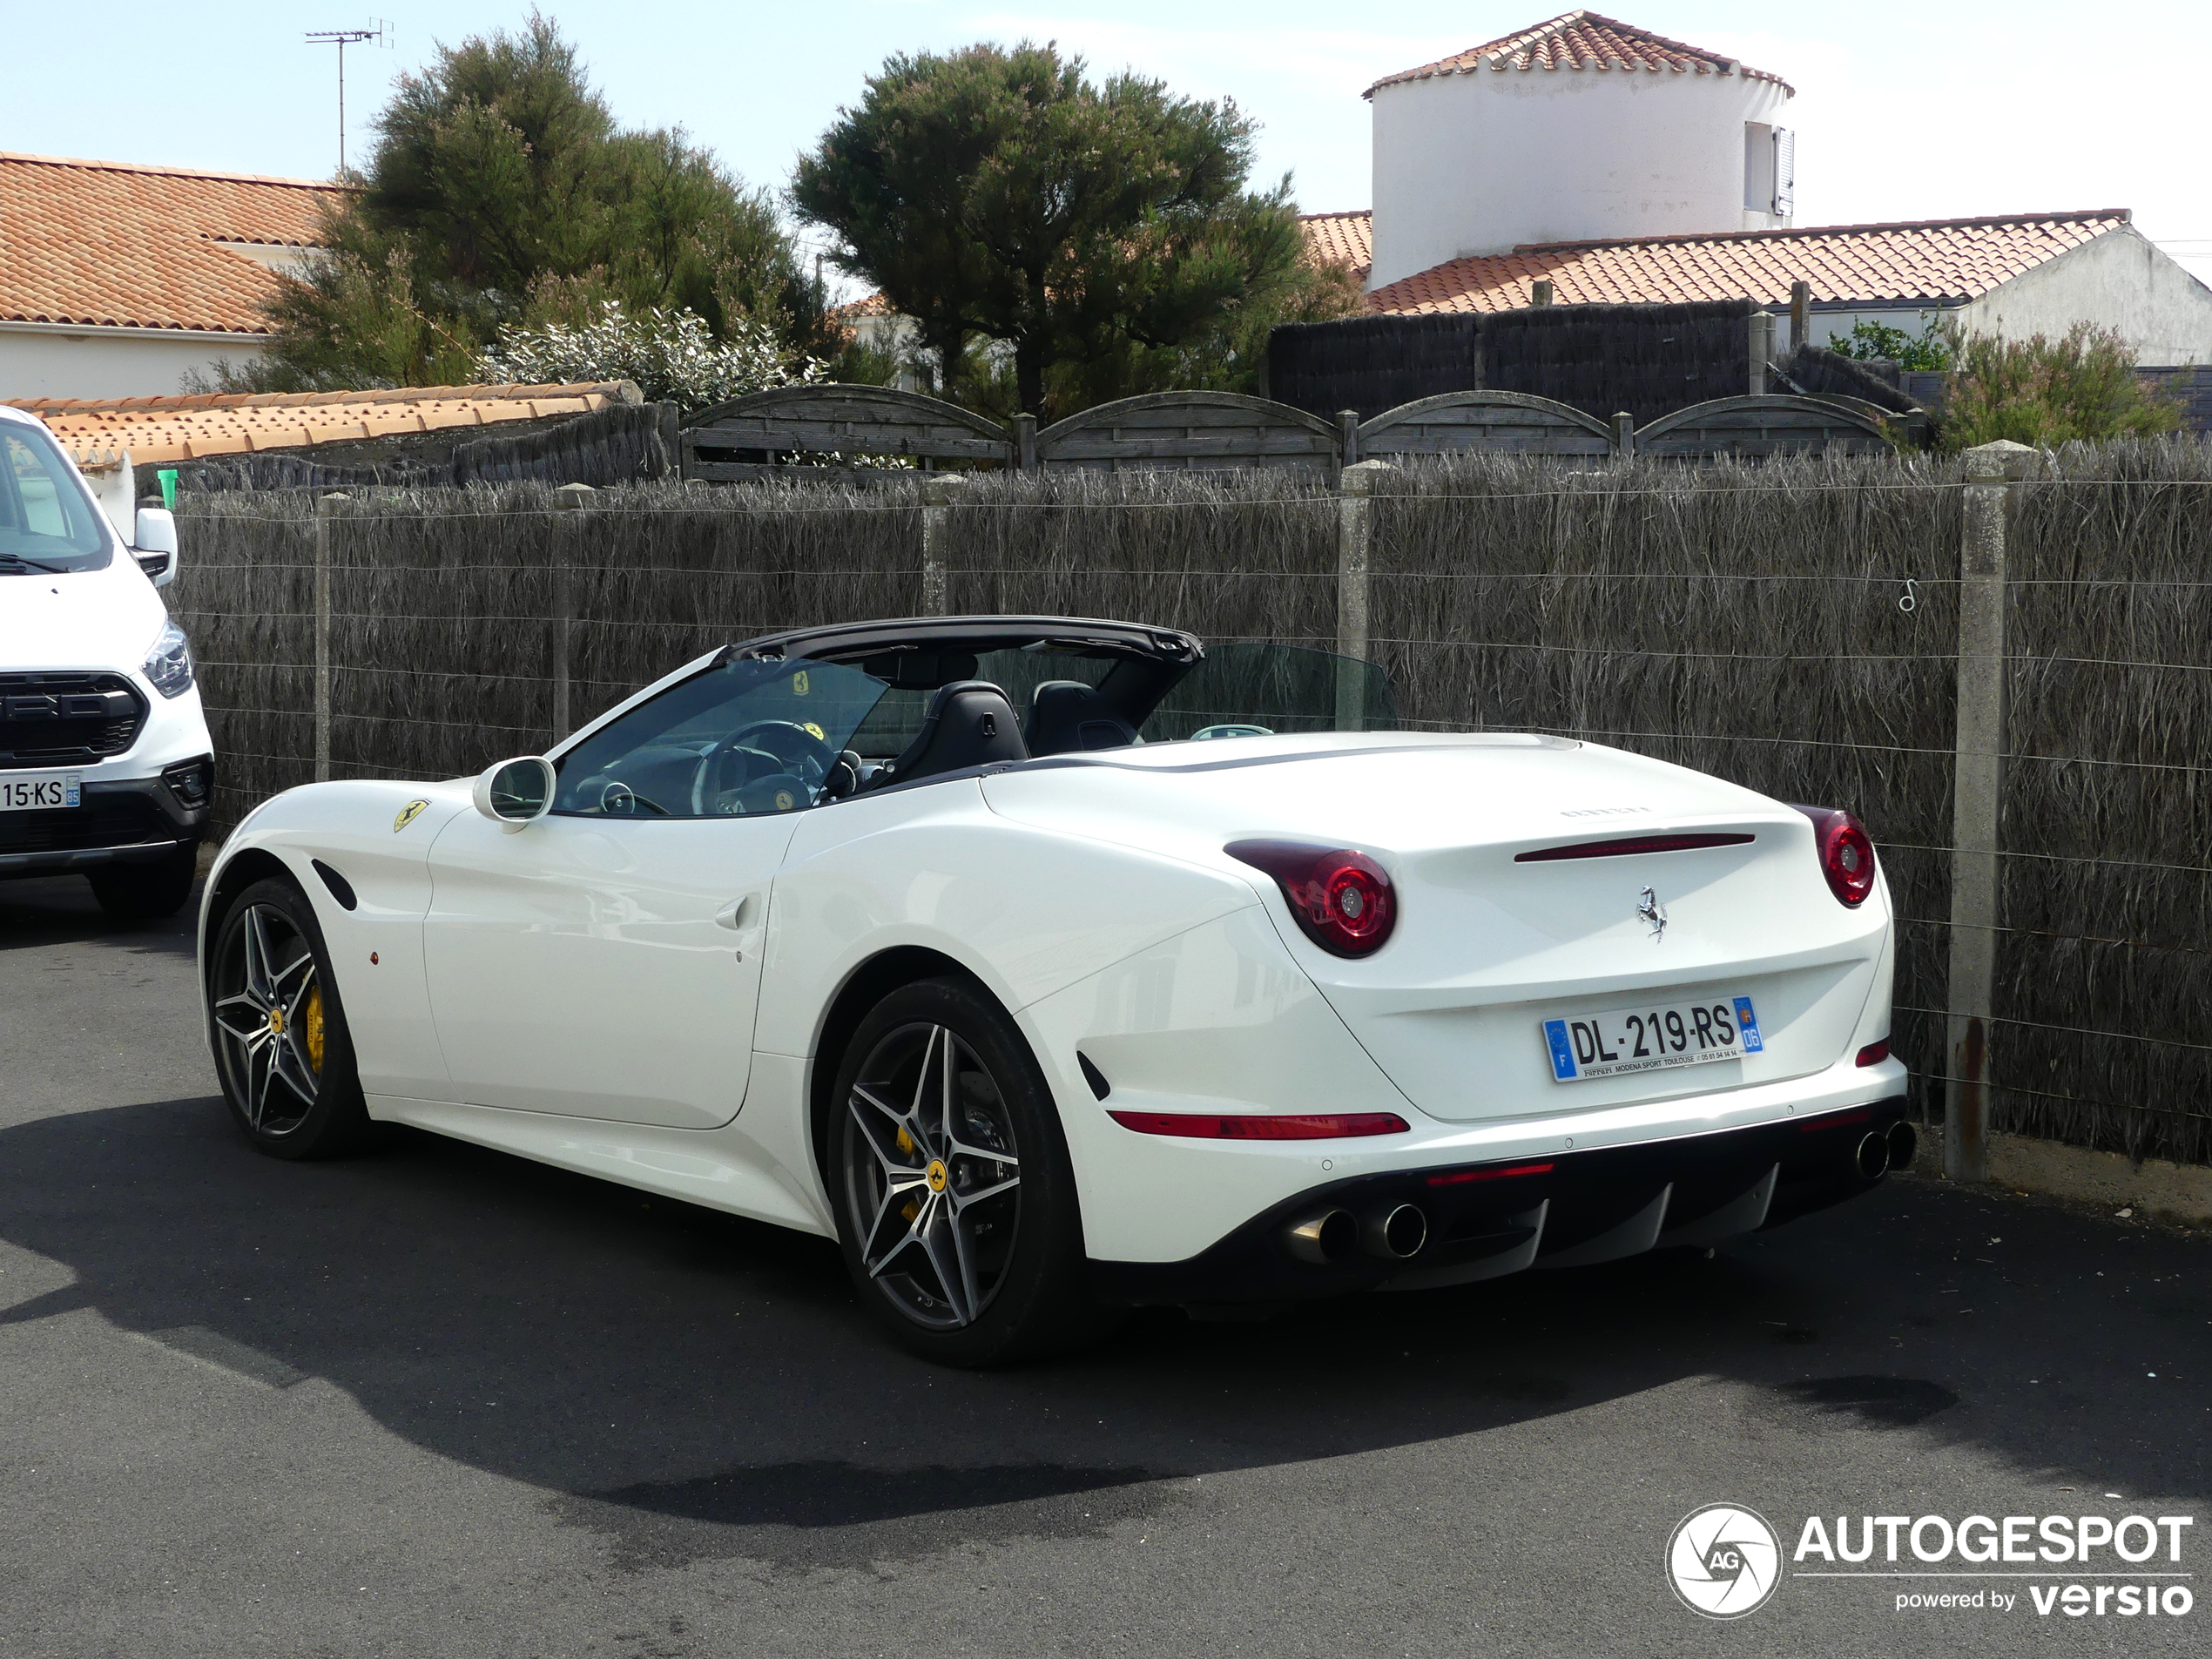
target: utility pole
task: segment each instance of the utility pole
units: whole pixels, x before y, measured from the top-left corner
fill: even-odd
[[[346,168],[346,137],[344,52],[347,44],[376,44],[389,48],[395,32],[390,22],[374,18],[370,28],[307,32],[305,38],[307,44],[331,44],[338,48],[338,89],[339,155],[338,177],[342,178]]]

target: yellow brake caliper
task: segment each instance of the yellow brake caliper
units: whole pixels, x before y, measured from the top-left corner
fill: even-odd
[[[912,1155],[915,1150],[915,1145],[907,1130],[901,1125],[896,1132],[896,1144],[901,1153]],[[920,1200],[916,1197],[909,1199],[901,1211],[901,1217],[911,1225],[920,1211]]]
[[[307,999],[301,1011],[303,1028],[303,1043],[310,1066],[319,1076],[323,1063],[325,1035],[324,1009],[319,985],[310,988]]]

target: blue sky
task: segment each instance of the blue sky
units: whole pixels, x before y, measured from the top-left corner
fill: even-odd
[[[2212,185],[2205,172],[2202,64],[2212,60],[2212,4],[1948,3],[1946,0],[1858,0],[1846,7],[1709,0],[1612,0],[1608,14],[1781,73],[1798,90],[1787,118],[1798,129],[1798,223],[1815,224],[2105,206],[2134,207],[2141,227],[2212,280]],[[1386,7],[1335,0],[1064,0],[1032,6],[927,0],[838,0],[836,4],[682,3],[682,0],[554,0],[543,8],[580,46],[594,77],[625,124],[683,125],[751,181],[780,186],[794,159],[890,51],[954,46],[975,39],[1055,38],[1103,71],[1134,65],[1194,96],[1233,97],[1262,122],[1261,161],[1270,178],[1288,169],[1308,210],[1366,206],[1369,202],[1366,85],[1378,78],[1543,20],[1547,0],[1393,0]],[[528,3],[463,0],[175,5],[112,0],[95,12],[9,0],[5,22],[9,93],[0,103],[0,149],[312,177],[328,176],[336,162],[335,54],[302,43],[303,31],[393,21],[395,46],[347,51],[349,125],[357,158],[392,78],[428,58],[434,43],[520,22]]]

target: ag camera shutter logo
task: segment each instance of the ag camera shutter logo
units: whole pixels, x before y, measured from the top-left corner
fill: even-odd
[[[1666,1561],[1667,1578],[1678,1598],[1695,1613],[1716,1620],[1732,1620],[1752,1613],[1771,1597],[1779,1583],[1781,1548],[1777,1534],[1757,1512],[1733,1504],[1714,1503],[1693,1512],[1678,1524],[1669,1542]]]

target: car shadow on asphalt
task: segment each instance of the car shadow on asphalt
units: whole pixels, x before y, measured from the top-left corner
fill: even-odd
[[[190,958],[196,950],[196,922],[199,897],[199,887],[177,916],[150,921],[119,920],[103,912],[82,876],[64,876],[0,880],[0,951],[78,943],[103,943],[134,954]]]
[[[70,1269],[74,1283],[0,1311],[0,1325],[84,1310],[269,1389],[324,1378],[418,1446],[540,1487],[560,1520],[605,1535],[616,1564],[641,1568],[738,1556],[794,1569],[909,1559],[990,1535],[1087,1536],[1180,1501],[1184,1483],[1209,1474],[1459,1437],[1669,1386],[1737,1386],[1723,1402],[1747,1434],[1917,1434],[1978,1443],[2027,1470],[2091,1469],[2101,1482],[2155,1490],[2203,1475],[2201,1385],[2128,1401],[2128,1435],[2112,1435],[2107,1359],[2136,1375],[2157,1343],[2174,1372],[2202,1374],[2206,1329],[2194,1292],[2176,1283],[2177,1307],[2155,1292],[2202,1263],[2202,1243],[1916,1181],[1892,1181],[1859,1202],[1703,1256],[1674,1254],[1421,1295],[1361,1297],[1251,1323],[1200,1323],[1148,1312],[1096,1348],[1044,1365],[981,1374],[943,1371],[905,1356],[868,1321],[830,1244],[410,1130],[350,1161],[289,1165],[253,1152],[212,1096],[49,1116],[0,1131],[0,1237]],[[2097,1268],[2156,1279],[2121,1311]]]

